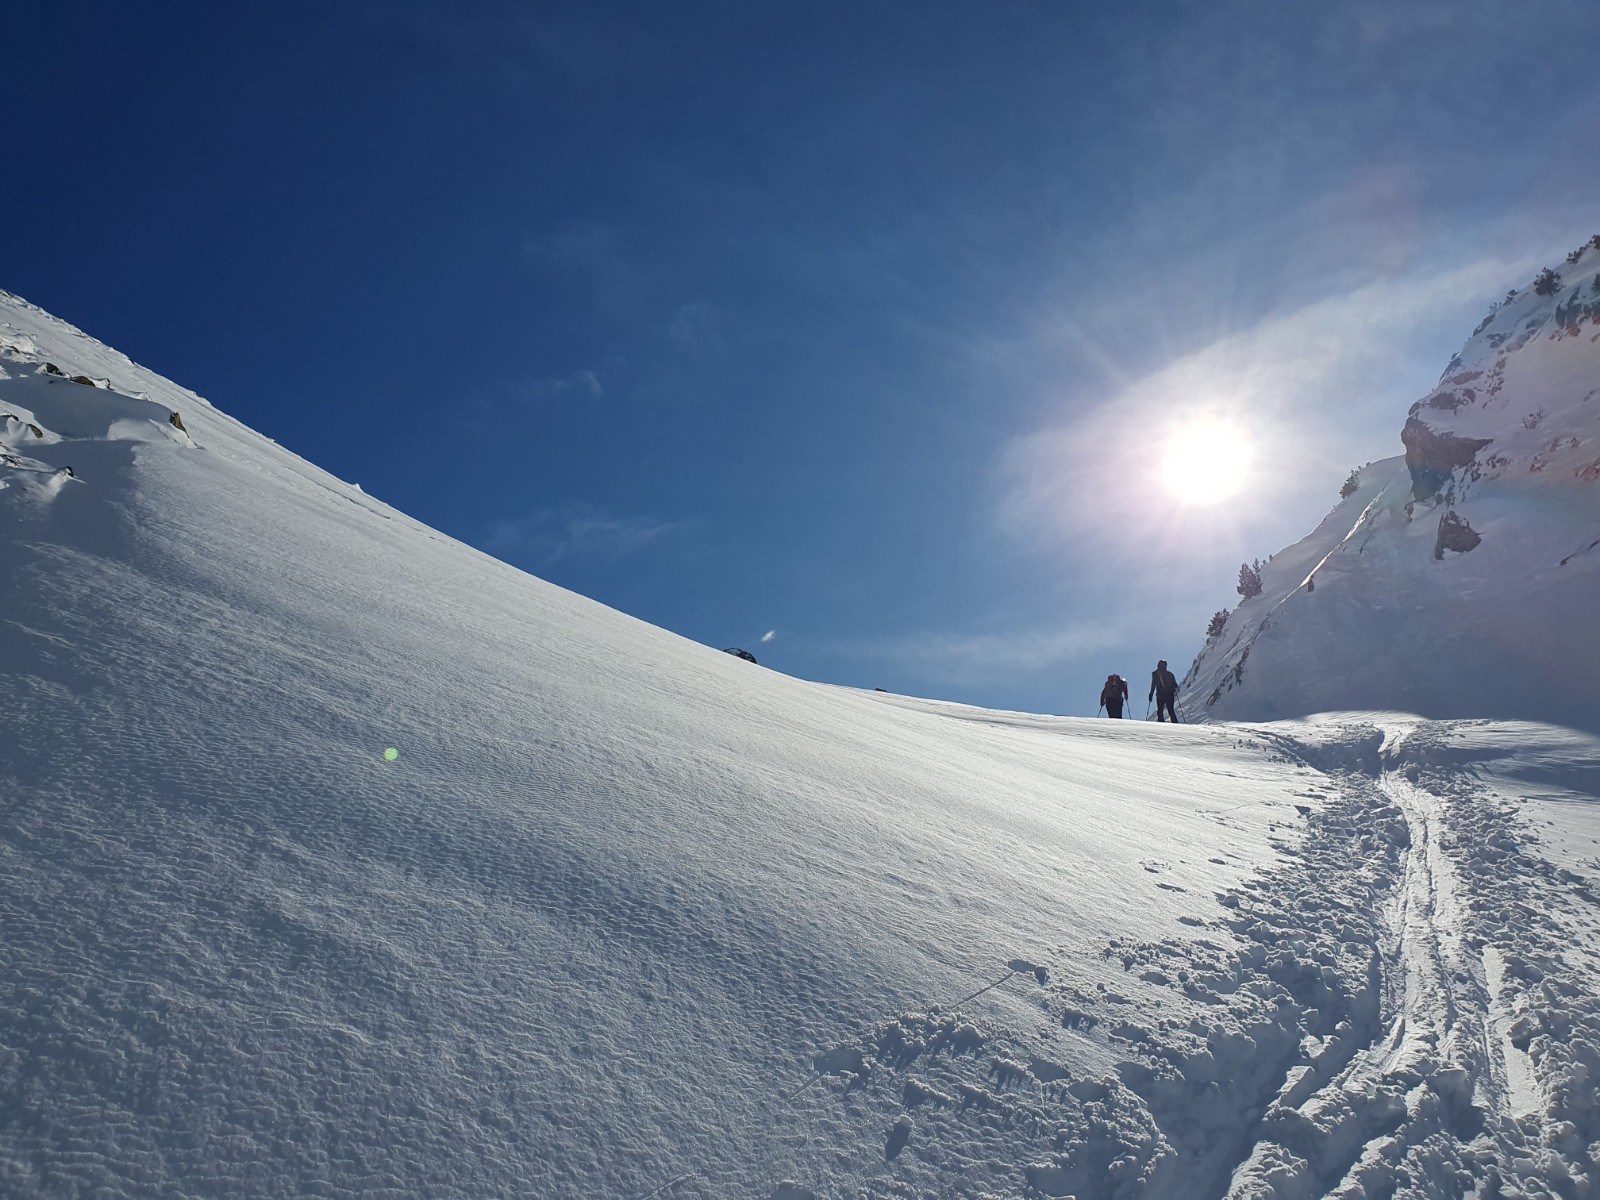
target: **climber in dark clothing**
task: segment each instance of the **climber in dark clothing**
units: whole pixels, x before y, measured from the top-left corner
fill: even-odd
[[[1159,660],[1152,676],[1149,699],[1157,700],[1157,720],[1163,723],[1169,714],[1173,723],[1178,723],[1174,705],[1175,698],[1178,691],[1178,683],[1175,677],[1167,668],[1167,660]]]
[[[1100,695],[1100,703],[1106,710],[1108,717],[1118,719],[1122,717],[1124,704],[1128,697],[1129,691],[1127,682],[1114,673],[1109,675]]]

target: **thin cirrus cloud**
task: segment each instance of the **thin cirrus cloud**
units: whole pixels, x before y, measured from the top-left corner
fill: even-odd
[[[562,274],[585,292],[595,309],[602,314],[617,316],[631,312],[643,299],[646,288],[624,246],[622,234],[614,227],[596,223],[573,223],[553,232],[530,233],[524,236],[522,246],[524,254],[542,269]]]
[[[605,390],[597,374],[590,369],[580,369],[562,376],[546,377],[527,381],[519,388],[526,399],[539,403],[584,401],[598,401],[604,398]]]
[[[518,517],[498,519],[485,530],[482,546],[496,555],[527,558],[546,566],[571,559],[608,565],[689,532],[689,524],[647,516],[615,514],[589,505],[572,503],[555,508],[542,508]]]
[[[1117,644],[1123,633],[1107,624],[1086,623],[1055,629],[1025,629],[983,632],[925,631],[887,638],[865,638],[836,643],[829,648],[839,656],[918,673],[922,678],[948,685],[978,685],[1013,681],[1021,674],[1058,670]]]

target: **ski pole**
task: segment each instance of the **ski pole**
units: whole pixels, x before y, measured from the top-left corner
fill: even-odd
[[[1148,721],[1151,715],[1151,702],[1147,696],[1147,710],[1145,720]]]

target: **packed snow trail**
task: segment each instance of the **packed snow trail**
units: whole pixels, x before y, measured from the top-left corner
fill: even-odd
[[[1351,714],[1276,725],[1179,727],[998,712],[810,684],[739,662],[514,571],[389,509],[37,309],[0,294],[0,1172],[0,1196],[655,1197],[1076,1197],[1080,1200],[1594,1195],[1600,1067],[1599,740],[1546,726]]]
[[[1229,1200],[1302,1196],[1346,1200],[1375,1196],[1461,1197],[1505,1195],[1584,1197],[1600,1194],[1595,1165],[1600,1143],[1593,1093],[1600,1040],[1592,972],[1551,955],[1531,970],[1524,955],[1541,932],[1558,940],[1569,927],[1565,904],[1519,905],[1513,917],[1473,893],[1486,880],[1485,853],[1504,866],[1491,873],[1535,903],[1559,869],[1524,852],[1526,834],[1516,830],[1492,794],[1460,768],[1473,759],[1474,734],[1489,726],[1382,717],[1377,762],[1360,760],[1329,770],[1350,796],[1365,796],[1376,820],[1395,812],[1406,824],[1373,964],[1381,1004],[1377,1025],[1352,1028],[1358,1046],[1345,1067],[1314,1090],[1279,1100],[1263,1119],[1260,1137],[1230,1183]],[[1531,1032],[1554,1019],[1575,1035],[1566,1046],[1542,1039],[1530,1061]],[[1579,921],[1591,925],[1598,911],[1591,886],[1579,884]],[[1310,747],[1308,758],[1339,761],[1352,742]],[[1507,982],[1506,962],[1517,963],[1515,974],[1542,985],[1534,991]],[[1454,771],[1437,768],[1439,754],[1456,759]],[[1474,840],[1484,829],[1498,826],[1487,846]],[[1586,1081],[1588,1096],[1570,1085]],[[1573,797],[1594,803],[1593,791]],[[1587,990],[1588,1002],[1571,1006]]]

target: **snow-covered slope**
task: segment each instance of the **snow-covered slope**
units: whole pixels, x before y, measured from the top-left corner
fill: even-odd
[[[1412,408],[1402,434],[1406,454],[1361,469],[1356,488],[1310,536],[1274,556],[1261,571],[1262,593],[1241,603],[1198,656],[1185,681],[1181,711],[1191,718],[1262,719],[1336,709],[1393,708],[1439,717],[1522,717],[1600,730],[1600,288],[1599,236],[1560,267],[1495,307],[1448,366],[1437,388]]]
[[[510,569],[387,508],[37,309],[0,293],[0,984],[0,1196],[650,1197],[1306,1197],[1597,1194],[1600,932],[1595,901],[1599,742],[1545,726],[1437,725],[1377,714],[1282,726],[1177,728],[999,713],[799,682],[665,633]]]

